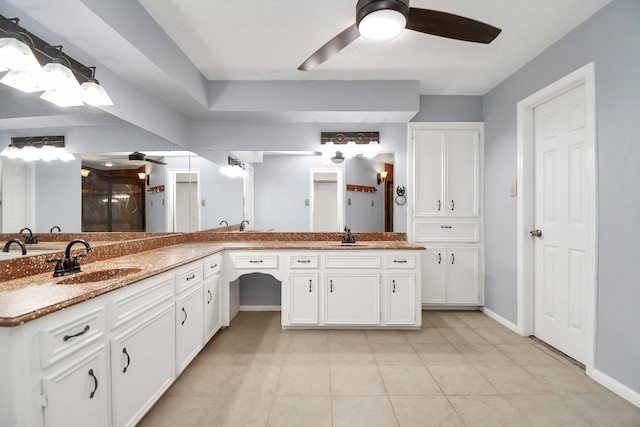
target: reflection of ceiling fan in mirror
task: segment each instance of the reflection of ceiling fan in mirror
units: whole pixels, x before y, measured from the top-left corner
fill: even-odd
[[[490,43],[500,34],[501,30],[485,23],[449,13],[432,10],[409,7],[409,0],[358,0],[356,7],[356,23],[352,25],[334,37],[309,57],[298,69],[304,71],[310,70],[323,62],[357,39],[361,35],[367,39],[380,41],[391,40],[397,36],[405,29],[457,40],[486,44]]]
[[[128,155],[129,160],[133,162],[146,162],[158,164],[163,165],[167,165],[167,163],[147,157],[146,154],[139,152],[136,151]]]

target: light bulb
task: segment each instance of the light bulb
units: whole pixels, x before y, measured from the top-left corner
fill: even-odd
[[[388,41],[393,39],[399,35],[406,26],[406,19],[404,15],[397,11],[389,9],[382,9],[370,13],[361,20],[358,26],[359,31],[362,36],[368,39],[378,41]]]

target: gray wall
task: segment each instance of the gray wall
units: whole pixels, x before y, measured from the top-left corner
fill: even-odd
[[[638,44],[640,37],[640,3],[636,0],[615,0],[484,96],[485,142],[485,251],[486,255],[485,302],[489,309],[515,323],[517,318],[516,271],[516,198],[508,198],[508,185],[516,176],[516,103],[589,62],[595,62],[598,163],[598,270],[596,368],[635,391],[640,393],[640,342],[637,331],[640,320],[638,305],[640,298],[640,264],[637,260],[637,239],[640,234],[640,146],[636,124],[640,114],[640,56]]]
[[[378,191],[372,193],[348,191],[345,194],[346,199],[345,208],[345,224],[354,232],[384,232],[384,185],[377,185],[377,173],[384,169],[384,163],[376,162],[362,158],[353,158],[345,160],[345,184],[351,184],[375,187]]]
[[[432,95],[420,95],[420,111],[413,118],[410,122],[483,122],[482,100],[482,96],[433,95]]]
[[[83,231],[81,226],[82,187],[80,171],[81,167],[81,160],[77,155],[75,160],[66,162],[58,161],[52,161],[48,162],[40,161],[36,163],[36,223],[34,233],[48,233],[53,226],[58,225],[64,233]]]

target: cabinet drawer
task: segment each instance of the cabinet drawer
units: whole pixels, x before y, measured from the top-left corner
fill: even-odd
[[[105,319],[104,310],[101,308],[90,312],[61,323],[54,327],[40,332],[40,338],[41,348],[40,355],[42,368],[45,368],[82,348],[97,340],[103,336],[105,332]]]
[[[107,305],[107,310],[110,328],[114,329],[124,324],[162,302],[172,298],[175,292],[175,277],[171,274],[159,276],[119,290],[116,298]]]
[[[276,254],[270,255],[260,255],[258,254],[254,256],[244,255],[237,255],[235,258],[235,264],[236,268],[258,268],[262,269],[267,268],[272,268],[274,269],[278,267],[278,258]]]
[[[342,254],[328,255],[325,256],[325,268],[380,268],[380,256],[370,255],[346,255]]]
[[[386,268],[392,268],[411,269],[415,268],[415,256],[386,256]]]
[[[222,265],[222,255],[217,255],[212,257],[208,258],[204,261],[204,278],[210,277],[220,272]]]
[[[423,223],[417,223],[414,225],[415,229],[416,242],[475,242],[479,241],[479,225],[468,223],[439,224]]]
[[[177,272],[175,276],[176,284],[176,293],[179,293],[196,282],[202,279],[203,273],[202,268],[200,263],[195,263],[198,265],[190,265],[181,269]]]
[[[318,255],[310,255],[308,256],[290,256],[290,266],[293,270],[293,268],[318,268]]]

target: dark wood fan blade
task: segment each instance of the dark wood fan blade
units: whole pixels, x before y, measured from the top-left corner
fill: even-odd
[[[298,67],[298,70],[305,71],[312,69],[322,63],[358,38],[360,34],[356,24],[352,25],[333,38],[314,53],[304,62]]]
[[[416,8],[410,8],[410,13],[406,28],[412,30],[433,35],[459,40],[486,44],[490,43],[500,34],[501,30],[485,23],[456,15],[438,11]]]
[[[145,158],[145,160],[146,162],[158,164],[163,165],[167,165],[167,163],[157,160],[156,160],[149,158]]]

